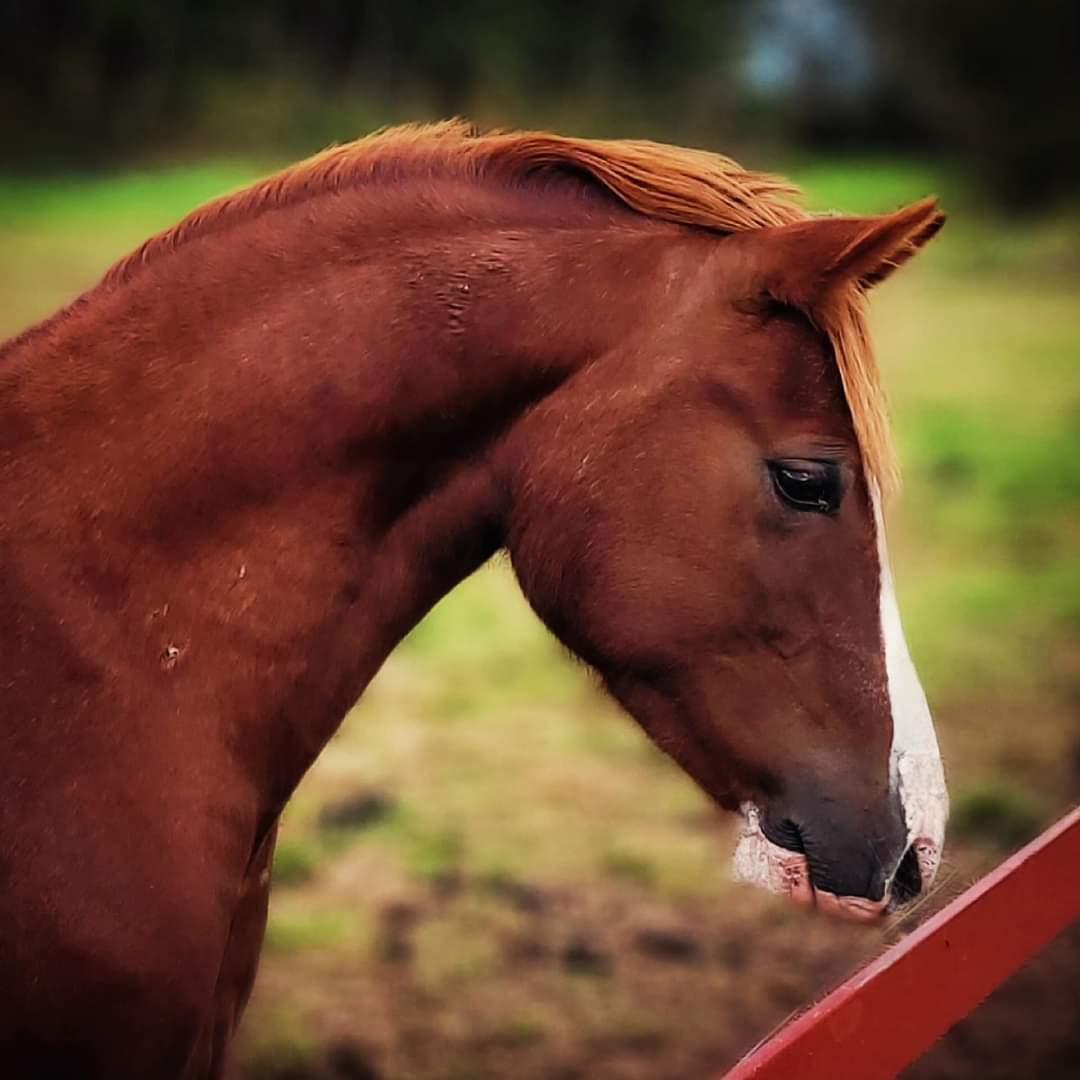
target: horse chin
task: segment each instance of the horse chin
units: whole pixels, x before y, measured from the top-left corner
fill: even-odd
[[[852,896],[839,897],[832,893],[815,889],[811,881],[809,864],[804,854],[783,848],[768,839],[761,828],[760,809],[754,803],[745,803],[739,808],[742,819],[734,856],[734,866],[736,879],[763,888],[772,893],[788,897],[795,905],[805,908],[815,908],[830,915],[857,922],[875,922],[885,914],[889,905],[888,892],[878,901]]]

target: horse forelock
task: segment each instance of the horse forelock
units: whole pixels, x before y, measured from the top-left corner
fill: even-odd
[[[785,178],[748,169],[717,153],[641,140],[594,140],[533,131],[480,131],[464,120],[455,119],[433,124],[411,124],[384,129],[358,140],[328,149],[240,191],[220,197],[191,212],[175,226],[149,239],[109,269],[101,285],[127,282],[139,268],[190,239],[211,232],[220,225],[333,192],[411,177],[499,178],[512,182],[553,172],[569,172],[592,181],[630,209],[652,218],[723,233],[741,232],[790,224],[812,216],[801,206],[801,191]],[[826,309],[806,313],[830,339],[867,473],[883,495],[894,489],[897,474],[882,384],[866,328],[864,298],[855,286]]]

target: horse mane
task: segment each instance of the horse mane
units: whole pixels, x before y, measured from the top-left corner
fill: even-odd
[[[652,218],[724,233],[779,226],[809,218],[797,187],[780,177],[747,169],[716,153],[640,140],[591,140],[530,131],[481,132],[467,122],[457,119],[434,124],[413,124],[384,129],[359,140],[331,148],[240,191],[214,200],[191,212],[175,226],[151,238],[113,266],[103,277],[102,286],[126,282],[142,266],[226,221],[248,218],[262,211],[290,206],[310,197],[407,177],[496,177],[513,182],[553,172],[571,172],[593,181],[631,209]],[[825,310],[806,313],[830,339],[869,480],[885,495],[894,488],[897,474],[883,389],[867,331],[864,295],[853,285],[849,295]]]

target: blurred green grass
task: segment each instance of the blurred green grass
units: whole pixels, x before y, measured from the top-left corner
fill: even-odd
[[[455,1045],[457,1066],[479,1077],[494,1059],[518,1075],[542,1075],[560,1046],[711,1048],[717,1061],[760,1033],[868,946],[833,928],[814,926],[729,882],[730,826],[597,690],[587,672],[564,655],[523,603],[504,561],[496,560],[439,604],[400,646],[301,787],[284,820],[264,967],[241,1058],[257,1076],[277,1052],[289,1063],[317,1055],[320,1039],[362,1026],[396,1075],[449,1076],[451,1066],[417,1047]],[[906,489],[892,516],[894,560],[910,643],[937,715],[956,808],[952,857],[959,881],[1031,834],[1077,794],[1080,684],[1080,255],[1074,219],[1004,221],[987,216],[954,179],[925,162],[801,161],[793,169],[816,207],[858,212],[886,210],[935,190],[944,196],[953,221],[926,254],[874,294],[873,318],[906,473]],[[190,167],[112,177],[0,180],[0,333],[14,333],[86,288],[109,262],[198,203],[259,175],[259,163],[212,162]],[[632,946],[646,916],[690,924],[700,965],[663,968]],[[750,932],[766,924],[787,978],[764,974],[752,984],[737,976]],[[384,813],[330,825],[326,813],[360,791],[386,803]],[[364,1002],[362,1019],[350,1012],[349,1000]]]

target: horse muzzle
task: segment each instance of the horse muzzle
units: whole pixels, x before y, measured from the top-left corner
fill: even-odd
[[[789,898],[794,904],[857,922],[873,922],[914,899],[930,885],[940,860],[940,840],[920,836],[909,842],[900,817],[894,821],[891,838],[876,829],[877,841],[833,834],[828,830],[804,831],[787,818],[770,819],[753,803],[741,806],[742,821],[734,858],[736,878]]]

